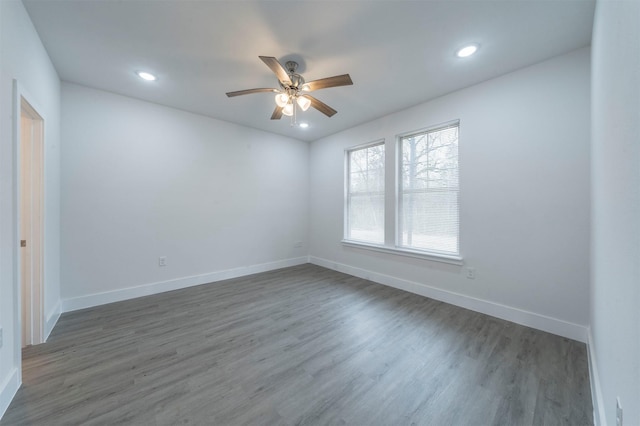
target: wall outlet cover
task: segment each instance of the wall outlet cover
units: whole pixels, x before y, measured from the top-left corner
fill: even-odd
[[[466,277],[469,279],[475,279],[476,275],[476,271],[475,268],[469,267],[467,267],[466,270]]]

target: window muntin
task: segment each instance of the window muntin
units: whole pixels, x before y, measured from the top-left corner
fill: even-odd
[[[444,254],[459,255],[459,176],[458,153],[458,131],[459,127],[457,123],[399,137],[399,151],[398,220],[397,243],[400,247]]]
[[[385,160],[384,141],[375,144],[347,151],[347,215],[345,235],[345,239],[380,244],[384,243],[384,233],[385,217],[384,213],[385,199]]]

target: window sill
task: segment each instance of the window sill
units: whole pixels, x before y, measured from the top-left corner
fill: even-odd
[[[403,248],[386,246],[351,240],[343,240],[341,241],[344,246],[357,248],[401,256],[410,257],[427,260],[439,262],[456,265],[464,265],[462,257],[451,255],[433,253],[407,249]]]

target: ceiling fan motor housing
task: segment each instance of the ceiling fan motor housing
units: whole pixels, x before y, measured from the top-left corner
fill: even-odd
[[[293,88],[300,90],[302,86],[305,82],[304,78],[299,74],[295,72],[298,67],[298,63],[294,61],[287,61],[285,64],[291,83],[292,84],[288,87],[281,84],[284,89]]]

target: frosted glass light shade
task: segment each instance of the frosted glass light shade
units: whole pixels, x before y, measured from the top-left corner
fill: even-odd
[[[289,100],[289,96],[285,93],[280,93],[275,96],[275,100],[276,104],[280,107],[285,107],[287,104]]]
[[[282,113],[286,116],[292,116],[293,114],[293,109],[294,107],[292,103],[289,103],[285,105],[282,111]]]
[[[304,111],[308,110],[311,104],[311,101],[308,99],[304,97],[298,97],[297,100],[297,102],[301,109]]]

